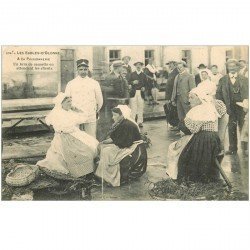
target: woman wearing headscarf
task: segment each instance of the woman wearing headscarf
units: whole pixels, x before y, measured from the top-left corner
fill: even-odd
[[[184,122],[180,123],[180,129],[186,134],[178,141],[173,143],[169,146],[168,157],[168,166],[167,173],[173,178],[195,181],[201,181],[203,182],[218,179],[219,173],[215,165],[215,158],[220,154],[223,147],[220,141],[220,137],[218,131],[218,120],[226,115],[226,108],[223,102],[215,100],[214,96],[216,91],[216,86],[209,83],[205,84],[202,84],[190,91],[189,98],[191,109],[187,114],[184,120]]]
[[[97,168],[95,174],[113,186],[120,186],[121,184],[137,178],[141,176],[145,173],[147,166],[147,153],[145,145],[141,137],[140,132],[138,126],[131,118],[131,111],[127,105],[119,105],[112,109],[114,123],[111,128],[108,134],[108,138],[100,143],[100,160]]]
[[[211,87],[215,88],[215,92],[216,92],[216,83],[215,83],[212,81],[211,80],[212,73],[211,72],[209,69],[205,68],[205,69],[200,70],[201,81],[198,86],[201,87],[205,85],[205,86],[208,85],[214,85]],[[215,96],[216,93],[214,93]]]
[[[181,130],[186,134],[192,134],[192,137],[182,151],[178,161],[178,172],[177,179],[181,179],[193,181],[199,181],[204,182],[211,181],[215,181],[219,179],[219,171],[216,167],[215,162],[216,157],[221,153],[221,145],[218,133],[218,118],[226,113],[226,108],[224,104],[216,101],[211,93],[215,92],[212,86],[209,90],[210,85],[200,85],[190,91],[189,98],[191,109],[186,116]]]
[[[80,117],[77,112],[72,110],[71,98],[66,96],[64,93],[59,93],[57,97],[54,100],[55,107],[53,109],[48,115],[45,120],[48,125],[52,125],[55,131],[55,134],[50,147],[47,152],[45,159],[37,162],[38,166],[51,172],[69,175],[71,177],[77,178],[88,174],[94,172],[94,159],[97,155],[97,150],[98,142],[95,138],[80,130],[78,125],[82,123],[82,114]]]

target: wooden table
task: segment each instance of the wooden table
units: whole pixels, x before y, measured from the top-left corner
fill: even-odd
[[[10,127],[6,128],[6,129],[3,135],[7,134],[8,132],[12,130],[19,124],[23,121],[26,120],[32,120],[40,122],[41,124],[49,130],[50,130],[50,127],[41,119],[44,119],[47,115],[49,111],[50,110],[46,110],[44,111],[28,111],[22,112],[6,113],[2,113],[2,122],[7,121],[18,120]]]

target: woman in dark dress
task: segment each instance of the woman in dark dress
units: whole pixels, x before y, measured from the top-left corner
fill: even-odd
[[[99,177],[103,178],[107,182],[113,186],[120,186],[121,184],[137,178],[141,176],[145,173],[147,166],[147,153],[145,145],[141,137],[139,129],[136,123],[129,118],[131,110],[129,109],[127,105],[119,105],[112,110],[113,115],[114,123],[111,128],[109,134],[109,138],[101,142],[99,147],[100,149],[100,160],[97,168],[95,174]]]
[[[220,175],[215,163],[215,159],[221,152],[221,148],[220,139],[218,135],[218,118],[222,116],[226,113],[226,108],[223,102],[217,100],[215,101],[212,96],[208,95],[203,87],[197,87],[190,92],[189,100],[190,100],[191,109],[187,114],[181,127],[181,130],[186,134],[192,134],[191,138],[180,154],[178,162],[178,170],[177,179],[182,180],[204,182],[215,181],[219,179]]]

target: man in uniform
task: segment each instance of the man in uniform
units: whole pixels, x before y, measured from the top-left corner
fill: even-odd
[[[88,76],[89,71],[89,67],[88,60],[84,59],[79,59],[81,60],[77,60],[77,68],[78,76],[74,79],[69,82],[68,83],[65,90],[65,95],[72,97],[72,105],[74,110],[79,113],[79,116],[82,116],[83,122],[80,126],[80,130],[85,130],[85,132],[94,137],[96,137],[96,124],[97,112],[99,112],[103,104],[103,98],[100,86],[98,82]],[[86,119],[87,116],[87,121]]]

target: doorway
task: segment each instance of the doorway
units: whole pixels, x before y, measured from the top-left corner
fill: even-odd
[[[61,49],[61,87],[61,91],[64,92],[66,87],[67,83],[73,79],[74,79],[74,58],[74,50],[72,49]]]

